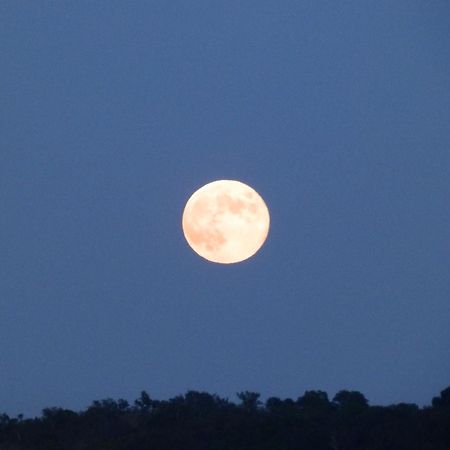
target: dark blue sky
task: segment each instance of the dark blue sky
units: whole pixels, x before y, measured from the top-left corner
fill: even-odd
[[[294,399],[308,389],[324,389],[332,396],[341,388],[361,390],[373,405],[404,401],[425,404],[450,382],[450,113],[450,2],[444,1],[395,0],[365,1],[272,0],[42,1],[2,0],[0,10],[0,413],[35,415],[46,405],[83,409],[93,400],[107,397],[135,399],[143,388],[156,398],[167,398],[191,389],[206,390],[235,400],[235,392],[247,389]],[[208,263],[190,250],[181,232],[181,214],[187,198],[201,185],[219,178],[238,179],[251,185],[265,198],[271,213],[271,229],[267,243],[253,259],[229,267]]]

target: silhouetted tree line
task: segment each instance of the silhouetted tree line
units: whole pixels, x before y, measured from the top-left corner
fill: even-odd
[[[85,411],[77,412],[60,408],[44,408],[41,418],[25,419],[22,415],[12,418],[5,414],[0,414],[0,450],[206,450],[399,450],[450,450],[450,386],[432,400],[431,406],[420,408],[416,404],[403,403],[387,406],[370,406],[362,392],[342,390],[330,401],[325,391],[307,391],[296,400],[271,397],[263,404],[258,393],[246,391],[238,393],[238,404],[205,392],[191,391],[166,401],[155,400],[144,390],[131,406],[126,400],[107,399],[93,402]]]

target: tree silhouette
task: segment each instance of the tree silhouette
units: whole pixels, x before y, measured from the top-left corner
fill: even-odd
[[[245,410],[250,411],[256,411],[256,409],[260,406],[261,402],[259,400],[260,394],[255,392],[248,391],[245,391],[237,393],[237,397],[241,400],[241,405]]]
[[[355,391],[342,390],[337,393],[333,399],[333,403],[339,407],[337,408],[345,414],[359,414],[368,408],[368,401],[362,393]]]
[[[56,407],[43,409],[41,417],[26,419],[22,417],[11,418],[6,414],[0,414],[0,450],[136,450],[147,449],[170,450],[444,450],[450,449],[450,407],[449,402],[450,386],[432,399],[432,406],[420,408],[414,404],[403,403],[387,406],[370,406],[364,395],[357,391],[340,390],[331,401],[325,391],[306,391],[296,400],[271,397],[262,405],[259,393],[248,391],[238,392],[238,405],[216,395],[192,390],[167,400],[154,400],[143,390],[131,408],[127,400],[110,398],[93,401],[86,410],[78,412]]]
[[[148,393],[144,390],[141,393],[140,398],[135,400],[134,404],[139,411],[144,412],[144,413],[149,411],[152,406],[153,403]]]
[[[440,396],[439,397],[435,397],[432,399],[432,403],[433,407],[440,408],[450,408],[450,386],[440,392]]]
[[[316,417],[326,415],[332,412],[333,406],[328,398],[328,394],[323,391],[318,390],[316,391],[305,391],[304,395],[297,399],[297,404],[301,409],[306,416],[312,417]]]

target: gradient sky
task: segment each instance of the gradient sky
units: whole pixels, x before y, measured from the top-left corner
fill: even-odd
[[[196,388],[236,400],[235,393],[246,389],[294,399],[308,389],[325,389],[331,397],[342,388],[362,391],[373,405],[404,401],[424,404],[450,384],[450,3],[445,0],[346,0],[247,0],[49,1],[1,0],[0,15],[0,413],[35,415],[48,405],[83,410],[93,399],[124,397],[132,402],[143,388],[160,400]],[[190,250],[181,231],[181,215],[187,198],[203,184],[221,178],[238,179],[251,185],[265,198],[272,216],[268,241],[255,257],[241,264],[223,266],[206,262]]]

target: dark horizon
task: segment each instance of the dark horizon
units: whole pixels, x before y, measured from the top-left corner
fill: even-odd
[[[295,400],[271,397],[262,403],[259,392],[243,391],[237,393],[238,403],[204,392],[190,391],[166,401],[156,400],[144,390],[132,405],[124,399],[115,400],[110,398],[93,401],[87,409],[77,412],[56,407],[43,409],[41,417],[32,419],[22,417],[12,418],[0,413],[0,447],[5,450],[78,449],[140,450],[144,448],[164,450],[277,450],[281,448],[288,450],[440,450],[449,448],[450,444],[450,385],[431,400],[431,407],[419,409],[417,405],[404,402],[386,407],[371,406],[362,392],[341,390],[331,400],[325,391],[307,391]]]
[[[284,401],[288,401],[298,402],[299,399],[310,393],[324,393],[331,402],[342,392],[349,392],[361,394],[366,401],[368,406],[373,407],[389,408],[400,405],[413,405],[422,410],[432,407],[444,393],[446,403],[450,398],[450,386],[449,386],[438,391],[425,403],[421,405],[404,399],[398,402],[386,404],[374,404],[361,392],[356,390],[341,388],[333,395],[328,395],[329,393],[320,389],[309,389],[292,397],[280,397],[275,394],[264,396],[259,392],[248,390],[241,390],[236,392],[232,398],[228,396],[223,396],[215,392],[211,393],[204,390],[187,389],[184,393],[180,393],[168,398],[157,398],[152,395],[150,390],[142,389],[139,393],[140,395],[134,399],[108,396],[91,400],[89,403],[82,408],[75,410],[60,404],[58,405],[47,405],[43,407],[39,413],[33,416],[28,416],[22,413],[11,414],[4,410],[0,410],[0,416],[5,415],[12,419],[35,419],[42,418],[45,410],[62,410],[71,411],[80,414],[92,407],[94,405],[106,404],[109,402],[115,403],[126,402],[130,408],[137,405],[143,394],[144,394],[154,401],[164,403],[170,403],[179,398],[193,393],[198,394],[205,394],[222,400],[236,406],[241,402],[240,394],[247,392],[257,395],[258,404],[261,406],[267,406],[267,401],[274,398]]]
[[[21,412],[11,412],[0,408],[0,415],[5,414],[12,419],[19,416],[25,419],[41,418],[43,410],[54,408],[73,411],[79,413],[86,410],[96,402],[109,401],[124,401],[131,405],[136,404],[136,400],[140,397],[132,398],[127,398],[123,396],[114,396],[106,395],[106,396],[93,399],[83,406],[75,409],[63,404],[48,404],[43,406],[39,412],[34,415],[28,415]],[[343,387],[337,390],[334,394],[321,389],[307,389],[292,396],[278,396],[276,392],[268,394],[257,392],[259,401],[263,406],[271,398],[279,398],[283,400],[289,400],[296,401],[306,393],[311,392],[322,392],[326,393],[331,401],[339,392],[347,391],[350,392],[361,392],[354,389]],[[153,400],[164,402],[169,402],[190,392],[203,393],[220,398],[232,404],[238,404],[239,397],[239,393],[244,392],[256,392],[256,391],[245,389],[238,390],[233,395],[223,395],[218,392],[210,392],[200,389],[191,389],[187,388],[184,393],[176,393],[169,397],[163,398],[151,395]],[[433,394],[428,400],[421,404],[404,398],[396,402],[388,403],[374,403],[362,393],[366,399],[369,406],[374,407],[381,407],[385,408],[401,404],[415,405],[420,409],[431,408],[434,399],[438,398],[441,393],[445,390],[450,392],[450,385],[448,388],[444,389],[444,387]],[[147,387],[138,391],[135,395],[144,392],[147,394],[151,394],[152,390]]]

